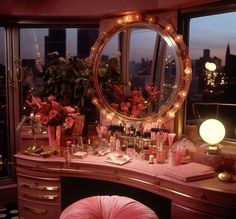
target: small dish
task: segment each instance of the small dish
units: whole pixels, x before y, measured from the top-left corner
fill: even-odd
[[[106,162],[107,162],[115,164],[121,165],[125,164],[131,160],[132,158],[127,155],[125,155],[117,153],[112,153],[107,157]]]

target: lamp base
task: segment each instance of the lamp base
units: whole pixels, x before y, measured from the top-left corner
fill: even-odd
[[[219,154],[221,149],[216,145],[212,146],[210,145],[206,147],[207,153],[210,155],[215,155]]]

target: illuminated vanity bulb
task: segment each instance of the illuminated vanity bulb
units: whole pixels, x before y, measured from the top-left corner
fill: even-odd
[[[177,101],[174,105],[175,108],[178,109],[180,108],[181,104],[178,102]]]
[[[183,40],[183,36],[179,34],[175,37],[175,41],[177,42],[181,42]]]
[[[181,90],[183,91],[180,91],[179,95],[182,97],[186,97],[187,93],[187,91],[185,90]]]
[[[113,118],[114,117],[110,114],[107,114],[106,117],[108,120],[112,120]]]
[[[106,36],[108,34],[104,31],[102,32],[103,36]]]
[[[118,19],[117,22],[117,23],[121,25],[123,23],[122,19]]]
[[[135,14],[135,20],[139,21],[141,17],[138,13],[136,16]]]
[[[187,75],[192,74],[192,69],[190,67],[186,67],[184,71],[185,74]]]
[[[124,20],[126,21],[124,22],[128,22],[127,23],[132,21],[132,17],[128,15],[126,16],[125,16]]]
[[[151,16],[148,17],[148,22],[153,23],[155,22],[155,17]]]
[[[172,26],[173,25],[168,24],[167,26],[166,24],[165,30],[170,33],[172,33],[174,30]]]
[[[163,118],[159,118],[157,121],[157,123],[162,124],[163,122]]]
[[[170,118],[174,118],[175,117],[175,113],[173,111],[169,111],[167,114]]]

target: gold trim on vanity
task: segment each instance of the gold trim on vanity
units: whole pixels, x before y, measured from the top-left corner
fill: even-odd
[[[21,192],[21,195],[27,198],[29,198],[41,200],[54,200],[59,197],[57,196],[59,195],[48,195],[34,194],[25,193]]]
[[[165,170],[165,166],[157,166],[157,169],[153,166],[148,165],[148,172],[145,172],[145,167],[139,162],[135,165],[120,166],[116,165],[106,165],[102,159],[95,160],[89,157],[82,161],[73,160],[66,166],[63,158],[49,159],[33,158],[23,155],[17,155],[17,170],[19,193],[19,205],[22,210],[22,216],[27,214],[24,209],[40,214],[50,215],[52,211],[59,218],[61,211],[61,199],[64,200],[60,196],[64,181],[62,177],[69,177],[85,179],[103,180],[135,187],[148,191],[171,200],[171,205],[178,213],[179,209],[176,204],[181,206],[180,212],[186,209],[188,213],[196,210],[197,214],[218,215],[221,217],[227,216],[235,218],[235,190],[234,185],[230,184],[227,186],[218,181],[216,177],[205,181],[184,183],[176,181],[172,178],[161,175]],[[48,191],[48,185],[59,187],[59,191]],[[38,186],[43,189],[47,189],[46,191],[33,189]],[[31,202],[35,204],[30,208],[30,204],[24,202]],[[29,197],[28,193],[32,193],[36,196]],[[56,200],[56,196],[50,196],[51,194],[59,196]],[[38,211],[37,207],[42,208]],[[26,208],[22,208],[25,204]],[[53,206],[53,209],[48,209]],[[42,215],[41,217],[47,217]],[[46,214],[46,209],[48,213]]]
[[[40,215],[45,215],[47,212],[47,210],[33,207],[27,206],[22,206],[23,209],[30,212]]]
[[[196,197],[171,189],[161,186],[159,181],[151,182],[150,182],[133,177],[131,177],[119,174],[117,170],[112,173],[99,173],[94,171],[78,169],[62,168],[61,169],[57,168],[52,168],[42,167],[38,166],[38,170],[43,171],[50,171],[55,170],[56,172],[67,173],[67,174],[71,173],[75,173],[84,175],[89,176],[97,176],[102,178],[100,179],[105,179],[103,178],[114,180],[127,180],[131,182],[136,182],[150,186],[156,188],[165,192],[166,193],[167,192],[187,198],[195,201],[205,203],[203,204],[213,205],[219,207],[225,207],[229,208],[230,207],[234,208],[234,206],[229,206],[229,204],[219,203],[213,202],[206,199],[200,198],[204,196],[198,197]],[[80,175],[77,176],[80,177]]]
[[[59,189],[59,187],[57,186],[52,186],[40,185],[37,183],[32,183],[34,184],[28,183],[27,183],[23,182],[25,183],[21,183],[18,185],[22,188],[27,188],[39,190],[52,191],[58,191]]]

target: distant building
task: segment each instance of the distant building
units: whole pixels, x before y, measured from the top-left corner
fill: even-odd
[[[49,53],[57,51],[60,55],[61,56],[65,56],[66,52],[66,30],[64,29],[49,29],[49,35],[45,37],[45,64],[49,64],[48,63],[50,59],[50,57],[48,56],[48,52]]]
[[[226,99],[233,100],[231,99],[235,100],[236,84],[236,55],[231,54],[230,51],[230,47],[229,43],[228,43],[226,51],[225,62],[225,71],[227,78],[228,83],[227,96],[228,98]]]
[[[80,58],[85,58],[89,56],[90,54],[91,47],[93,46],[95,42],[98,37],[98,29],[92,28],[94,29],[85,28],[87,29],[78,29],[78,39],[77,37],[78,43],[77,56]]]
[[[210,56],[210,50],[208,49],[204,49],[203,52],[203,56],[198,59],[194,61],[193,75],[194,81],[193,79],[192,83],[198,83],[198,87],[197,89],[196,85],[192,85],[192,87],[195,87],[195,92],[197,93],[192,93],[192,98],[194,98],[194,96],[199,96],[200,92],[202,97],[205,101],[209,99],[214,100],[213,96],[218,97],[219,94],[222,94],[222,88],[217,87],[221,84],[221,77],[225,77],[223,71],[221,59],[215,56],[213,57]],[[206,62],[214,63],[216,65],[216,69],[214,73],[207,70],[205,66]]]

